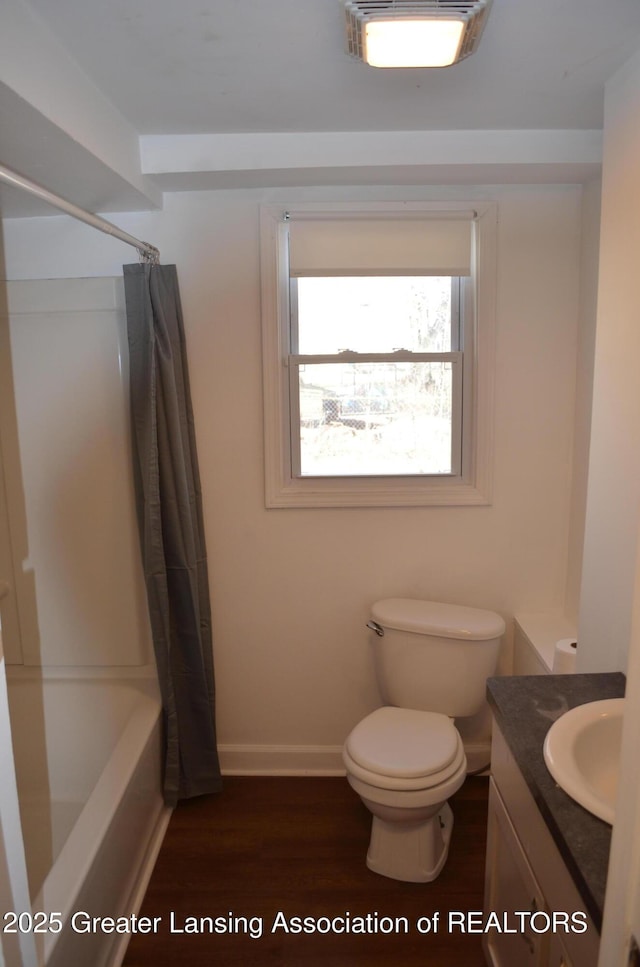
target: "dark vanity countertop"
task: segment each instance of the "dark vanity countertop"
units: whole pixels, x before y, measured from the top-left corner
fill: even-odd
[[[624,697],[626,678],[621,672],[588,674],[517,676],[488,679],[487,697],[497,723],[539,809],[596,927],[601,928],[611,837],[611,827],[590,813],[572,799],[557,785],[547,769],[543,757],[543,746],[546,733],[556,719],[570,708],[597,700]]]

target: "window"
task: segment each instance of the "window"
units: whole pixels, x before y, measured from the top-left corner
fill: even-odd
[[[462,354],[460,347],[460,278],[387,276],[325,277],[302,276],[291,280],[289,381],[292,473],[294,477],[343,477],[459,474],[461,465]]]
[[[264,357],[266,506],[367,506],[488,503],[491,367],[478,365],[478,346],[482,344],[484,360],[491,343],[492,247],[490,205],[480,213],[467,206],[451,209],[404,205],[401,212],[391,208],[305,206],[294,211],[262,210],[263,341]],[[480,284],[480,251],[483,257],[484,283]],[[485,220],[486,231],[479,233],[479,221]],[[483,330],[478,326],[482,306]]]

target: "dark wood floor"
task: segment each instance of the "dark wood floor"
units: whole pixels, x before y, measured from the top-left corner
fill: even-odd
[[[365,866],[371,816],[343,778],[227,777],[222,794],[181,803],[173,816],[139,915],[162,918],[155,934],[132,936],[123,967],[232,967],[236,965],[298,967],[398,965],[402,967],[485,967],[478,936],[447,930],[448,911],[482,910],[488,779],[470,778],[451,801],[456,819],[448,863],[438,879],[430,884],[404,884],[372,873]],[[405,934],[403,919],[394,933],[287,933],[283,926],[272,932],[273,923],[291,923],[291,917],[334,918],[348,914],[352,917],[389,918],[406,918],[409,929]],[[171,912],[175,931],[196,923],[186,918],[241,918],[234,933],[171,933]],[[432,916],[437,911],[441,914],[438,932],[422,935],[417,928],[418,919]]]

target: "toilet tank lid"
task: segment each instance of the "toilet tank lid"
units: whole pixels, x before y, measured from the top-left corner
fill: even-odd
[[[501,616],[494,612],[462,606],[413,599],[397,598],[389,598],[377,602],[372,606],[371,617],[383,628],[441,637],[468,640],[487,640],[501,637],[505,631],[505,623]]]

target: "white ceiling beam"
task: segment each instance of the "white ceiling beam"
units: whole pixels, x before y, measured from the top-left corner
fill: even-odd
[[[52,191],[62,194],[76,167],[80,177],[89,168],[89,180],[101,181],[114,188],[113,196],[132,202],[135,208],[152,208],[161,205],[161,195],[156,186],[140,172],[138,133],[72,58],[45,24],[23,0],[2,0],[2,28],[0,32],[0,117],[2,121],[0,140],[0,159],[26,176],[42,182]]]
[[[584,181],[598,173],[602,158],[602,132],[597,130],[531,130],[451,131],[258,133],[141,136],[140,141],[142,170],[165,190],[183,190],[222,187],[250,187],[311,184],[367,183],[469,183],[541,181]]]

